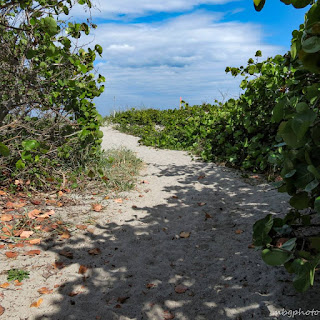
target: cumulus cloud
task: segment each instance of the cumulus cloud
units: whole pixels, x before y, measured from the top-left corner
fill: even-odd
[[[260,25],[250,23],[232,22],[220,22],[220,16],[213,13],[208,13],[204,11],[198,11],[191,14],[183,15],[160,22],[154,23],[123,24],[111,23],[100,24],[98,28],[94,33],[95,41],[104,48],[103,58],[98,60],[97,69],[107,77],[106,91],[101,98],[97,99],[98,108],[104,114],[110,112],[115,106],[120,108],[142,105],[149,107],[174,107],[178,105],[180,95],[191,104],[200,104],[204,102],[212,102],[216,99],[222,99],[225,93],[229,98],[239,95],[239,85],[241,78],[234,79],[230,74],[226,75],[225,70],[226,66],[236,66],[245,65],[248,59],[253,56],[257,50],[262,50],[265,57],[284,52],[284,48],[268,45],[263,42],[263,31]]]

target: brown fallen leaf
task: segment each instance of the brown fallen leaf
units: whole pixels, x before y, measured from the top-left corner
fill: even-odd
[[[146,283],[146,288],[150,289],[156,286],[156,285],[152,283],[148,283],[147,285]]]
[[[27,203],[23,201],[17,202],[19,203],[14,203],[9,201],[9,202],[6,203],[6,208],[9,209],[18,209],[24,207],[26,204],[27,206]]]
[[[102,209],[103,208],[101,204],[95,203],[97,204],[92,204],[92,209],[97,212],[100,212]]]
[[[39,255],[41,252],[40,250],[31,250],[29,251],[28,251],[24,254],[31,256]]]
[[[32,245],[40,244],[41,243],[41,239],[39,238],[35,239],[29,240],[29,243]]]
[[[242,234],[244,231],[240,229],[239,229],[234,232],[237,234]]]
[[[132,205],[132,209],[137,209],[137,206],[136,205]]]
[[[189,288],[181,284],[179,286],[178,284],[175,288],[175,292],[180,294],[185,293],[188,289]]]
[[[37,199],[33,199],[29,201],[34,205],[39,205],[43,202],[42,201]]]
[[[207,204],[204,202],[198,202],[198,204],[197,202],[198,206],[205,206]]]
[[[17,246],[14,244],[8,244],[8,248],[11,249],[15,248]]]
[[[41,297],[38,301],[34,302],[29,306],[32,307],[36,307],[37,308],[42,304],[43,300]]]
[[[1,190],[0,191],[0,196],[5,196],[7,193],[5,191]]]
[[[254,249],[255,248],[254,244],[249,244],[248,247],[250,249]]]
[[[20,234],[20,238],[28,238],[35,233],[32,231],[24,231]]]
[[[5,252],[5,255],[9,258],[15,258],[19,255],[18,254],[17,252],[16,252],[9,251]]]
[[[114,199],[114,202],[119,203],[123,203],[123,200],[120,198],[116,199]]]
[[[171,320],[175,318],[175,316],[172,312],[171,314],[170,311],[164,311],[163,316],[164,316],[163,320]]]
[[[95,248],[90,250],[87,252],[91,255],[97,255],[101,254],[101,250],[99,248]]]
[[[17,248],[21,248],[24,247],[24,243],[18,243],[14,246]]]
[[[69,239],[71,236],[70,232],[67,230],[65,230],[60,237],[62,239]]]
[[[71,291],[73,292],[68,293],[68,296],[73,297],[79,294],[79,292]]]
[[[126,296],[127,297],[118,297],[117,301],[122,304],[126,302],[130,297]]]
[[[59,254],[70,259],[73,259],[73,253],[71,251],[63,250],[59,252]]]
[[[6,282],[2,284],[1,283],[0,288],[5,288],[9,287],[10,284],[7,282]]]
[[[205,178],[205,175],[200,175],[198,178],[198,180],[201,180]]]
[[[89,268],[83,265],[80,265],[78,273],[83,275],[84,274],[87,272],[88,269]]]
[[[0,245],[0,249],[1,249],[5,248],[5,245]]]
[[[0,305],[0,316],[5,312],[5,308],[4,307]]]
[[[59,270],[64,268],[65,266],[65,264],[63,262],[59,261],[55,261],[52,265],[55,269],[59,269]]]
[[[181,232],[180,234],[180,238],[189,238],[191,233],[189,232]]]
[[[205,221],[212,218],[212,216],[210,214],[206,213],[205,214]]]
[[[175,195],[173,195],[172,198],[174,199],[178,199],[179,197]]]
[[[9,214],[5,214],[1,215],[1,221],[6,222],[12,221],[13,219],[13,215]]]
[[[43,287],[37,290],[40,294],[50,294],[54,291],[53,290],[52,288],[51,290],[46,287]]]
[[[86,230],[87,228],[87,226],[85,225],[76,225],[76,228],[80,230]]]
[[[28,213],[28,217],[31,219],[35,219],[41,212],[40,210],[36,209],[33,210]]]
[[[48,199],[44,202],[46,202],[46,205],[52,205],[56,204],[57,201],[53,199]]]
[[[24,284],[18,280],[14,280],[14,285],[16,286],[20,286]]]

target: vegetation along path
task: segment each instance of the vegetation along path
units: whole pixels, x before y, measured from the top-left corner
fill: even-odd
[[[288,319],[286,315],[277,315],[276,311],[305,310],[320,309],[317,284],[303,295],[295,291],[285,270],[267,266],[261,261],[260,253],[251,248],[253,223],[268,213],[279,214],[287,212],[288,199],[256,176],[244,178],[237,171],[192,160],[186,152],[156,149],[138,145],[138,138],[105,127],[103,148],[123,146],[134,151],[145,163],[135,190],[114,198],[100,196],[76,199],[76,205],[62,207],[55,213],[79,227],[62,241],[49,241],[39,246],[41,254],[36,257],[28,256],[22,262],[1,261],[3,271],[11,267],[22,269],[32,266],[31,278],[26,280],[20,290],[3,290],[1,304],[6,310],[3,316],[7,319],[69,319],[82,320],[86,319],[122,320],[126,319],[149,320],[177,319],[181,320],[242,319]],[[103,207],[89,213],[93,201],[99,201]],[[91,221],[92,226],[80,228],[85,219]],[[300,315],[294,319],[306,319],[311,317]],[[36,307],[29,307],[34,302]]]

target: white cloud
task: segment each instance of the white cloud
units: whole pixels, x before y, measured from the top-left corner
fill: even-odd
[[[114,109],[139,106],[167,108],[179,106],[179,96],[191,104],[213,103],[215,99],[222,100],[225,96],[229,98],[238,96],[240,92],[239,85],[241,81],[241,76],[234,78],[229,74],[225,74],[225,66],[235,66],[246,65],[247,60],[254,55],[257,50],[262,50],[264,58],[285,52],[286,48],[269,45],[264,42],[264,33],[261,25],[252,23],[232,22],[221,22],[224,17],[223,13],[208,12],[203,10],[197,10],[190,14],[182,14],[177,17],[158,22],[146,23],[98,23],[98,29],[92,31],[89,37],[80,38],[80,42],[90,43],[91,48],[95,42],[103,46],[103,57],[97,59],[98,72],[104,75],[107,80],[105,93],[95,101],[100,112],[105,115]],[[160,1],[142,0],[138,2],[122,0],[104,2],[104,11],[117,12],[123,7],[126,12],[143,11],[147,8],[154,10],[168,6],[167,10],[178,7],[182,9],[201,3],[215,3],[227,1],[184,0]]]
[[[106,92],[96,102],[100,112],[105,114],[112,110],[114,106],[123,108],[144,105],[148,107],[174,107],[178,106],[180,95],[191,104],[200,104],[205,101],[212,102],[216,99],[222,100],[221,93],[230,97],[239,95],[240,90],[238,86],[242,77],[234,79],[230,74],[226,75],[225,70],[226,66],[236,66],[245,65],[248,59],[253,56],[257,50],[262,50],[265,57],[284,52],[285,48],[276,47],[264,44],[262,27],[256,24],[235,22],[222,23],[218,21],[219,16],[200,11],[158,23],[146,24],[120,24],[112,23],[100,24],[94,35],[96,40],[104,49],[103,58],[98,60],[99,73],[103,74],[107,77]]]
[[[235,2],[240,0],[134,0],[92,0],[93,7],[91,11],[94,17],[113,18],[119,15],[140,16],[148,13],[161,12],[180,12],[192,9],[200,5],[211,5],[224,4],[230,2]],[[85,15],[82,6],[76,5],[72,12],[74,15],[81,16]]]

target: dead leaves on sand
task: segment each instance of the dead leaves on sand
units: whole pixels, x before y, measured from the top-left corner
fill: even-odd
[[[41,297],[40,299],[35,302],[34,302],[29,306],[32,307],[36,307],[37,308],[42,304],[43,300]]]
[[[37,290],[39,294],[40,293],[42,295],[46,294],[50,294],[53,293],[53,289],[48,289],[47,287],[43,287]]]

